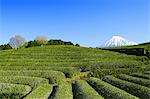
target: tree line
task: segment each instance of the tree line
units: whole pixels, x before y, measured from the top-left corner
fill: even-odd
[[[10,39],[8,44],[0,45],[0,50],[16,49],[21,48],[27,48],[37,46],[52,45],[68,45],[81,46],[78,44],[73,44],[72,42],[68,41],[68,42],[60,40],[56,40],[50,39],[52,40],[47,40],[46,37],[42,36],[39,36],[35,38],[35,40],[30,41],[26,42],[24,38],[18,35],[15,36],[11,38]]]

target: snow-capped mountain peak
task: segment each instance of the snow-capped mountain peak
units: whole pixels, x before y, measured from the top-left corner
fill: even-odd
[[[108,47],[121,46],[135,45],[137,45],[137,43],[126,39],[120,36],[111,36],[113,37],[109,40],[105,42],[104,47]]]

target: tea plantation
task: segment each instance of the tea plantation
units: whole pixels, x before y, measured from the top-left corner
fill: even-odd
[[[80,47],[68,45],[51,45],[49,46],[42,46],[26,48],[6,50],[1,50],[0,53],[0,99],[109,99],[140,99],[138,98],[145,99],[150,99],[150,66],[148,58],[143,56],[135,56],[117,53],[118,52],[113,52],[92,48]]]

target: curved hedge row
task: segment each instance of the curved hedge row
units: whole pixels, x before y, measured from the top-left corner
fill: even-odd
[[[144,74],[150,74],[150,71],[145,71]]]
[[[33,89],[37,87],[42,84],[48,84],[49,83],[48,79],[36,77],[32,77],[22,76],[0,76],[0,83],[10,83],[17,84],[30,85]]]
[[[48,99],[48,98],[50,95],[53,89],[53,85],[48,84],[44,84],[38,87],[34,90],[28,95],[24,98],[26,99]]]
[[[52,71],[44,70],[46,71],[38,70],[30,70],[18,71],[14,71],[10,70],[8,71],[0,71],[0,76],[28,76],[39,77],[46,78],[50,80],[50,83],[53,83],[61,81],[61,79],[64,79],[65,77],[65,76],[62,72],[56,71],[54,71],[50,70]]]
[[[77,67],[63,67],[57,66],[57,69],[56,66],[36,66],[36,68],[33,66],[0,66],[0,69],[3,70],[22,70],[20,71],[27,70],[51,70],[63,72],[65,75],[68,75],[66,76],[70,78],[77,75],[80,73],[80,69]]]
[[[103,97],[96,92],[86,81],[80,80],[76,80],[78,81],[75,81],[73,92],[74,92],[74,99],[103,99]]]
[[[56,90],[55,94],[54,94],[52,99],[73,99],[72,86],[69,82],[62,82],[62,83],[57,86],[56,85]]]
[[[11,84],[9,83],[0,83],[0,98],[3,99],[19,99],[23,97],[31,91],[31,87],[26,85]]]
[[[131,76],[123,74],[121,74],[117,76],[118,78],[124,80],[135,83],[145,86],[150,87],[150,80],[148,80],[144,79]]]
[[[100,67],[94,67],[94,66],[89,69],[89,70],[93,72],[92,76],[94,77],[101,78],[102,78],[107,75],[114,75],[123,74],[121,73],[125,74],[129,74],[133,72],[139,72],[144,71],[140,69],[135,67],[136,68],[115,68],[111,69],[113,68],[107,69],[103,69]]]
[[[107,83],[103,81],[98,78],[90,77],[92,78],[87,79],[88,83],[92,86],[94,86],[92,87],[98,91],[96,92],[99,92],[104,98],[109,99],[113,99],[111,98],[118,99],[138,99],[138,98],[128,93],[127,92],[116,87],[111,85],[112,84]]]
[[[128,92],[129,93],[141,98],[149,98],[150,96],[150,89],[147,87],[143,86],[133,83],[122,80],[119,79],[112,76],[106,76],[102,79],[105,81],[111,84],[124,90]]]
[[[141,78],[148,79],[150,80],[150,75],[146,74],[138,73],[131,73],[133,74],[129,74],[132,76]]]

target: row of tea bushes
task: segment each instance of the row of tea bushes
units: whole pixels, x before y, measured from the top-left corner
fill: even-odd
[[[78,80],[76,81],[75,82],[73,86],[74,86],[73,93],[74,91],[74,99],[105,99],[97,93],[86,81],[82,80]]]
[[[67,67],[61,66],[60,68],[58,65],[56,69],[56,66],[36,66],[36,68],[33,66],[0,66],[1,70],[16,70],[20,71],[29,70],[50,70],[51,72],[51,70],[63,72],[66,76],[67,77],[71,78],[72,77],[78,75],[80,73],[80,69],[77,67]]]
[[[120,68],[108,69],[94,68],[95,67],[91,68],[92,74],[92,76],[99,78],[102,78],[107,75],[114,75],[123,74],[121,73],[126,74],[130,74],[132,72],[143,72],[144,70],[139,69],[135,67],[136,68]]]
[[[1,69],[0,74],[0,76],[27,76],[40,77],[49,79],[50,83],[60,82],[62,78],[63,80],[65,77],[64,73],[58,71],[54,71],[50,70],[52,71],[44,70],[46,71],[38,70],[31,70],[17,71],[10,70],[8,71],[2,71]]]
[[[48,79],[36,77],[21,76],[13,76],[9,75],[11,76],[0,76],[0,83],[7,83],[18,84],[29,85],[34,89],[40,85],[43,84],[48,84],[49,83]]]
[[[150,81],[150,75],[148,74],[137,73],[134,73],[130,74],[131,76],[138,77],[146,79],[149,79]]]
[[[148,87],[150,87],[150,80],[148,80],[144,79],[131,76],[123,74],[121,74],[117,76],[118,78],[124,80],[135,83]]]
[[[129,93],[141,98],[149,98],[150,96],[150,89],[148,87],[142,86],[137,84],[122,80],[112,76],[106,76],[102,79],[105,81],[111,84],[112,85],[113,85],[128,92]]]
[[[103,81],[98,78],[90,77],[92,78],[87,79],[87,81],[96,91],[97,89],[97,93],[98,91],[100,95],[101,94],[104,98],[109,99],[138,99],[138,98],[130,94],[125,91],[118,88],[110,84]]]
[[[12,84],[8,83],[0,83],[0,98],[3,99],[18,99],[22,98],[31,91],[31,87],[27,85]]]
[[[50,95],[51,94],[53,89],[53,85],[48,84],[44,84],[40,86],[39,86],[28,95],[24,98],[27,99],[48,99]]]
[[[101,61],[91,62],[83,63],[79,65],[83,71],[91,70],[91,68],[105,69],[109,69],[122,68],[133,68],[138,67],[144,64],[143,63],[143,62],[136,61],[130,60],[132,61],[128,61],[120,60],[122,61],[118,60],[115,60],[115,61],[111,59],[108,61],[109,60],[103,61],[105,60]]]
[[[61,82],[59,85],[55,86],[55,93],[52,98],[55,99],[73,99],[72,87],[71,83],[67,82]]]
[[[145,71],[144,74],[150,74],[150,71]]]

